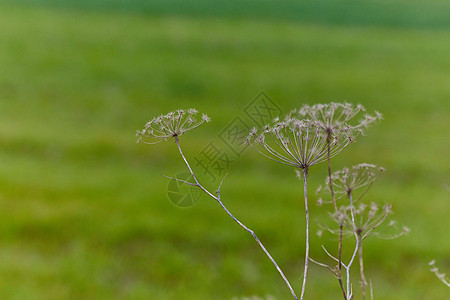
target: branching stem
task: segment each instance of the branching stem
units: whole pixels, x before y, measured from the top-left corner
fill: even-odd
[[[221,182],[217,191],[216,190],[217,196],[216,196],[205,188],[200,184],[191,167],[183,153],[179,142],[178,137],[175,136],[175,141],[178,147],[179,152],[185,163],[195,182],[195,186],[199,188],[209,196],[217,201],[219,204],[232,219],[240,226],[246,231],[251,234],[266,255],[275,267],[285,282],[295,300],[299,300],[295,293],[291,285],[283,272],[271,255],[261,242],[254,232],[237,219],[225,206],[221,200],[220,189],[225,178]]]

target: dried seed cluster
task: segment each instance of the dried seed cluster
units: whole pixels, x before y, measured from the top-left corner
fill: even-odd
[[[210,118],[204,113],[200,118],[196,109],[191,108],[187,110],[179,110],[163,115],[158,116],[147,122],[144,128],[136,133],[138,138],[137,143],[142,142],[148,144],[153,144],[168,140],[174,137],[178,137],[186,132],[194,129],[206,122],[210,122]]]
[[[344,196],[348,197],[356,190],[364,188],[363,193],[364,193],[370,188],[372,184],[383,171],[385,171],[384,167],[379,167],[373,164],[362,163],[348,168],[344,168],[335,172],[330,176],[333,183],[333,188],[337,199],[338,199]],[[324,190],[328,192],[330,191],[329,183],[331,179],[327,177],[323,186],[321,185],[317,190],[318,195]],[[324,203],[322,199],[318,202]]]
[[[376,116],[365,115],[365,117],[354,125],[348,124],[358,113],[365,110],[363,106],[359,105],[355,107],[351,104],[330,103],[330,104],[305,105],[301,108],[297,110],[293,110],[286,115],[283,121],[276,120],[272,123],[265,126],[259,130],[255,128],[252,129],[246,141],[261,154],[270,159],[280,163],[303,169],[307,169],[328,159],[328,150],[330,153],[330,158],[334,157],[350,144],[355,141],[356,137],[362,132],[362,128],[381,118],[381,114],[376,112]]]

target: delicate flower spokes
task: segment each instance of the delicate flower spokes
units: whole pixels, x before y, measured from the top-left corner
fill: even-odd
[[[210,118],[204,113],[201,118],[197,118],[198,111],[192,108],[187,110],[179,110],[155,117],[151,121],[147,122],[144,128],[136,133],[138,138],[137,143],[141,142],[149,144],[153,144],[168,140],[174,137],[179,136],[188,131],[196,128],[205,122],[209,122]],[[143,140],[145,139],[151,140],[149,142]]]
[[[353,207],[354,221],[352,220],[351,213],[352,206],[340,206],[337,212],[329,213],[329,215],[334,222],[343,225],[343,236],[352,236],[356,233],[361,239],[363,239],[370,235],[385,239],[392,239],[409,233],[409,228],[404,227],[399,231],[396,229],[393,230],[398,232],[391,234],[382,234],[378,231],[375,230],[387,220],[389,215],[392,213],[392,206],[388,204],[380,208],[376,203],[372,202],[369,206],[361,203],[357,206]],[[322,224],[319,224],[321,234],[326,231],[336,235],[340,235],[339,228],[332,228]],[[390,228],[396,228],[396,222],[390,220],[386,226]]]
[[[313,120],[318,121],[323,130],[330,134],[332,134],[335,130],[344,126],[357,129],[367,128],[369,124],[377,120],[381,120],[382,116],[379,112],[375,111],[375,116],[365,114],[364,117],[357,122],[352,124],[350,121],[361,112],[366,112],[365,108],[359,104],[355,106],[349,103],[332,103],[326,104],[305,105],[298,110],[294,109],[287,116],[287,118],[297,117],[298,118],[307,118]]]
[[[289,118],[289,119],[264,126],[260,133],[255,127],[251,131],[246,141],[260,153],[268,158],[281,163],[303,169],[327,160],[327,136],[321,127],[320,122],[304,119]],[[348,127],[344,127],[336,130],[330,142],[330,157],[334,157],[348,145],[353,142],[359,131]]]
[[[365,188],[362,192],[359,197],[353,199],[357,200],[370,188],[372,184],[385,169],[372,164],[362,163],[348,168],[344,168],[338,171],[334,172],[331,176],[333,183],[334,192],[336,196],[336,200],[345,196],[347,197],[356,190],[363,188]],[[327,177],[323,186],[319,186],[317,193],[320,193],[324,190],[329,192],[329,177]],[[323,199],[321,203],[325,203]]]

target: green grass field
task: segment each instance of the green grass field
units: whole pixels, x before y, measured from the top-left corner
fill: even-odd
[[[334,169],[367,161],[388,168],[365,200],[393,203],[394,220],[411,228],[411,235],[394,240],[369,239],[365,249],[367,277],[373,280],[375,299],[447,299],[450,292],[428,269],[427,263],[434,258],[443,271],[450,273],[450,198],[443,185],[450,185],[450,118],[450,17],[448,1],[351,1],[338,9],[334,1],[306,1],[303,6],[293,1],[216,1],[31,1],[19,0],[0,3],[0,299],[223,299],[271,295],[276,299],[291,299],[288,289],[252,238],[229,219],[214,201],[203,196],[193,208],[176,208],[167,198],[167,180],[159,174],[174,175],[185,170],[172,142],[150,146],[135,143],[134,133],[152,117],[181,107],[194,107],[209,114],[213,122],[181,137],[184,148],[192,160],[211,140],[220,144],[219,134],[235,118],[245,116],[244,108],[263,90],[286,112],[307,103],[349,101],[383,112],[385,119],[334,160]],[[300,291],[304,248],[304,222],[302,186],[291,169],[272,163],[248,149],[233,163],[221,194],[229,209],[256,232],[286,272],[296,290]],[[308,299],[340,299],[338,283],[328,271],[312,265],[306,294]],[[310,170],[310,201],[316,201],[315,188],[325,180],[325,164]],[[333,248],[336,240],[313,237],[311,252],[316,259],[326,260],[320,244]],[[326,209],[311,205],[312,220],[326,216]],[[218,184],[203,176],[206,185],[214,189]]]

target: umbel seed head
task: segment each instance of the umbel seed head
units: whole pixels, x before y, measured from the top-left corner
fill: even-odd
[[[377,166],[373,164],[362,163],[348,168],[344,168],[333,173],[331,176],[331,179],[333,183],[333,189],[337,199],[344,197],[348,197],[356,191],[361,189],[365,192],[369,189],[372,184],[385,169],[382,167]],[[320,193],[323,191],[330,191],[329,185],[330,179],[329,177],[327,177],[323,186],[319,186],[316,193]]]
[[[374,236],[385,239],[393,239],[409,233],[409,228],[404,227],[399,230],[395,227],[396,222],[390,220],[387,223],[388,218],[392,213],[392,207],[389,203],[381,207],[373,202],[368,205],[361,203],[357,206],[345,205],[339,207],[337,212],[329,213],[329,215],[334,222],[343,226],[342,234],[347,237],[356,234],[363,239],[369,236]],[[319,225],[321,232],[328,232],[337,235],[341,235],[340,230],[319,223]],[[384,223],[386,223],[384,227],[379,227]],[[354,216],[352,218],[352,210]],[[386,230],[386,234],[382,232]]]
[[[192,108],[191,109],[185,110],[180,109],[154,118],[145,124],[144,129],[137,131],[138,143],[140,142],[148,144],[153,144],[172,139],[170,138],[178,137],[185,133],[196,128],[202,124],[210,121],[210,118],[205,114],[198,118],[198,111]]]
[[[304,119],[289,118],[285,120],[266,125],[259,131],[255,129],[251,130],[247,140],[250,145],[260,153],[271,160],[284,164],[303,169],[307,169],[311,166],[327,160],[327,137],[321,129],[319,124],[315,121]],[[330,142],[331,151],[330,156],[332,157],[338,154],[344,148],[353,141],[354,131],[347,128],[339,130]]]
[[[340,128],[344,127],[348,127],[362,131],[362,129],[367,128],[371,123],[382,119],[382,115],[378,112],[375,111],[375,117],[364,112],[367,110],[361,105],[359,104],[355,106],[349,103],[332,103],[327,104],[305,105],[299,109],[295,109],[286,116],[289,118],[293,117],[306,118],[313,120],[318,121],[323,130],[328,134],[331,135]],[[357,121],[353,119],[361,113],[365,113],[362,118]]]

